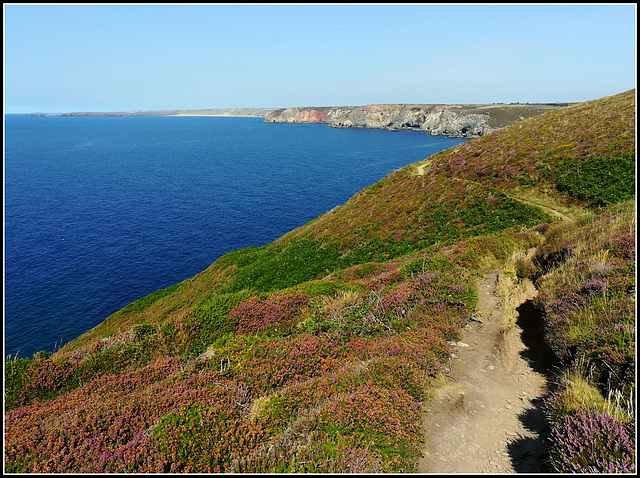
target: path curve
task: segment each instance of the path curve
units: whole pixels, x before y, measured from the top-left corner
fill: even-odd
[[[542,408],[543,398],[547,392],[546,379],[526,358],[527,352],[522,340],[522,329],[517,324],[505,332],[500,315],[500,299],[497,292],[498,271],[485,274],[478,284],[478,313],[466,327],[461,340],[456,346],[446,384],[439,388],[437,395],[426,404],[425,422],[427,439],[419,465],[420,473],[495,473],[540,472],[540,438],[545,423]],[[535,289],[529,281],[520,297],[514,298],[512,306],[516,307],[535,295]],[[516,323],[526,327],[521,316]]]
[[[573,219],[557,210],[539,203],[528,200],[515,196],[511,195],[506,195],[510,198],[523,203],[539,208],[550,214],[555,216],[563,220],[571,223],[575,222]]]
[[[423,176],[425,175],[425,168],[431,164],[431,161],[423,161],[422,163],[416,166],[416,175]]]
[[[519,197],[515,195],[503,191],[501,192],[511,199],[521,202],[525,204],[539,208],[548,213],[565,221],[574,222],[572,218],[551,207],[543,205],[543,204]],[[415,175],[420,176],[425,176],[426,167],[431,165],[432,161],[428,160],[423,161],[415,164]],[[455,177],[450,177],[449,179],[481,185],[482,183],[468,179],[457,178]]]

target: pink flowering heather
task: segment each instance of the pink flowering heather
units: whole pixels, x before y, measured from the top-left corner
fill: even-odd
[[[269,328],[277,328],[277,325],[281,323],[283,328],[288,326],[287,322],[295,316],[303,307],[309,303],[309,296],[305,294],[292,295],[284,293],[276,293],[267,299],[261,300],[257,297],[252,297],[242,302],[232,309],[229,314],[238,324],[236,329],[238,333],[243,333],[263,331]]]
[[[342,364],[342,358],[349,353],[336,339],[326,335],[317,336],[312,334],[304,333],[293,338],[289,338],[263,341],[251,348],[251,354],[245,353],[246,348],[241,341],[227,353],[233,369],[244,377],[251,386],[263,391],[304,380],[334,370]]]
[[[373,385],[369,383],[362,385],[355,390],[342,394],[322,411],[318,421],[319,427],[330,429],[337,427],[347,433],[361,429],[368,430],[389,443],[402,442],[407,446],[417,448],[421,445],[419,440],[421,414],[419,405],[404,390],[391,390]]]
[[[580,410],[574,415],[564,416],[560,423],[553,425],[548,441],[549,459],[555,471],[562,473],[635,473],[635,452],[634,437],[629,430],[613,417],[596,412],[587,412]]]
[[[149,439],[152,428],[166,415],[176,409],[197,405],[229,414],[240,413],[243,409],[237,403],[237,387],[232,383],[224,380],[218,372],[203,370],[195,374],[178,375],[183,368],[179,360],[164,357],[138,370],[118,375],[103,376],[79,388],[48,402],[38,403],[9,412],[5,417],[5,462],[7,471],[40,473],[164,471],[163,459]]]

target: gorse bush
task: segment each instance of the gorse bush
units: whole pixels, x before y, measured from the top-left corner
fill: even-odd
[[[29,365],[34,359],[20,358],[5,362],[4,377],[4,396],[5,404],[11,407],[21,403],[26,403],[24,395],[25,386],[30,385],[30,378],[28,372]]]
[[[270,245],[259,247],[251,247],[227,254],[220,261],[220,266],[235,265],[237,269],[230,284],[224,290],[228,292],[236,292],[244,289],[249,290],[272,291],[283,289],[311,280],[320,278],[342,267],[344,263],[338,250],[329,246],[324,247],[319,243],[310,239],[305,239],[282,245]]]
[[[154,429],[151,443],[158,453],[158,461],[163,464],[162,473],[215,473],[223,471],[233,460],[245,454],[247,449],[252,449],[267,436],[267,432],[259,421],[246,419],[235,413],[228,415],[217,408],[196,405],[182,408],[163,417]]]
[[[338,395],[335,401],[320,412],[317,421],[318,432],[331,436],[364,438],[373,443],[380,454],[390,463],[394,463],[396,457],[403,457],[398,463],[416,461],[420,445],[419,421],[421,415],[419,406],[406,392],[389,390],[388,388],[377,387],[370,383],[366,383],[355,389]]]
[[[588,201],[598,206],[604,206],[631,199],[635,197],[635,157],[630,153],[617,156],[593,157],[583,161],[569,160],[567,170],[557,181],[557,186],[560,191],[565,191],[577,198]]]
[[[237,325],[230,313],[237,305],[251,296],[251,291],[245,291],[243,292],[233,293],[218,295],[197,304],[191,319],[198,322],[199,326],[197,340],[202,343],[209,344],[225,334],[233,331]]]

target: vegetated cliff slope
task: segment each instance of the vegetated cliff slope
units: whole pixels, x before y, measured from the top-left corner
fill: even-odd
[[[627,404],[635,389],[635,261],[635,90],[552,111],[463,144],[395,172],[356,194],[349,201],[268,245],[230,252],[195,277],[135,301],[50,357],[43,353],[6,364],[5,467],[10,472],[415,472],[425,432],[420,409],[450,357],[451,344],[474,313],[477,294],[474,279],[480,272],[507,265],[516,277],[532,277],[542,292],[535,304],[560,387],[549,400],[551,431],[548,461],[555,471],[625,471],[633,468],[635,409]],[[559,209],[580,222],[555,221],[547,212]],[[596,442],[587,454],[573,443]],[[537,247],[533,260],[524,252]]]
[[[275,110],[265,117],[265,122],[284,123],[328,123],[329,127],[346,128],[376,128],[392,130],[407,130],[426,131],[429,135],[438,136],[474,138],[485,135],[494,130],[560,107],[556,104],[528,104],[456,105],[393,104],[387,105],[376,105],[333,107],[295,107]]]

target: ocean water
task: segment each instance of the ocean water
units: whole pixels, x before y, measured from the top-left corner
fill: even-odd
[[[394,132],[370,129],[336,129],[314,124],[266,124],[259,118],[191,117],[32,117],[28,115],[5,115],[4,202],[4,321],[5,356],[29,357],[41,349],[51,352],[90,329],[132,301],[198,274],[225,253],[252,245],[261,246],[347,201],[353,194],[399,168],[465,141],[431,136],[418,132]]]

